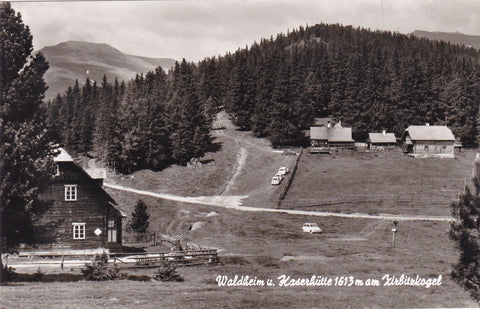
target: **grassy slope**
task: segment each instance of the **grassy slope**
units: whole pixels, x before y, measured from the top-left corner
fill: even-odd
[[[450,215],[450,202],[461,192],[466,179],[469,183],[472,174],[475,152],[466,150],[454,159],[414,159],[395,152],[381,153],[357,153],[332,156],[312,155],[303,156],[292,185],[285,199],[291,201],[284,207],[313,210],[377,213],[407,214],[420,214],[446,216]],[[307,204],[320,206],[312,207]],[[334,205],[334,201],[340,202]]]
[[[142,170],[125,177],[110,175],[106,181],[109,182],[132,187],[136,189],[147,190],[159,193],[168,193],[183,196],[194,196],[215,195],[223,193],[227,195],[250,195],[242,204],[261,207],[276,207],[278,196],[282,186],[271,186],[270,181],[280,166],[287,166],[291,168],[295,161],[295,156],[284,156],[280,153],[273,151],[266,139],[254,138],[251,132],[235,131],[225,111],[218,114],[215,126],[222,129],[213,131],[214,145],[211,152],[206,153],[204,157],[200,158],[200,164],[186,167],[177,165],[173,165],[161,171]],[[235,183],[229,192],[223,192],[226,183],[230,180],[237,170],[237,161],[241,148],[245,148],[247,155],[245,165],[240,171]]]
[[[186,166],[173,165],[161,171],[142,170],[135,172],[131,175],[123,177],[110,175],[106,181],[132,187],[138,189],[184,196],[199,196],[220,194],[222,186],[231,176],[232,172],[232,166],[236,159],[236,151],[235,146],[224,137],[220,137],[215,138],[214,143],[220,149],[216,152],[208,152],[204,157],[200,159],[200,163],[194,166]]]
[[[170,234],[184,234],[190,242],[221,249],[222,266],[179,269],[185,278],[185,283],[168,283],[123,281],[103,283],[78,282],[70,283],[23,283],[19,285],[0,287],[0,307],[16,306],[18,299],[24,299],[24,307],[127,307],[179,307],[194,308],[229,307],[398,307],[464,307],[476,305],[463,290],[449,278],[452,264],[456,262],[457,254],[447,236],[449,225],[445,223],[417,222],[401,222],[398,227],[396,248],[391,248],[392,222],[360,219],[322,218],[263,213],[243,213],[220,208],[167,201],[109,190],[128,215],[139,197],[149,205],[152,230]],[[436,197],[439,188],[453,191],[461,189],[464,177],[469,177],[473,163],[473,153],[466,153],[454,160],[413,160],[401,154],[388,154],[372,155],[304,156],[287,199],[317,199],[326,195],[379,194],[411,194]],[[238,146],[256,149],[245,132],[236,132],[234,136],[218,136],[216,141],[222,143],[221,151],[208,154],[210,162],[196,168],[176,167],[157,173],[143,171],[128,180],[114,179],[126,185],[185,195],[213,194],[221,190],[223,182],[232,175]],[[309,278],[312,274],[332,276],[350,275],[360,279],[380,279],[384,274],[435,277],[441,274],[444,278],[442,286],[427,289],[422,287],[294,287],[286,288],[218,287],[214,280],[219,274],[233,276],[237,274],[276,279],[280,274]],[[231,194],[259,191],[248,199],[246,204],[254,206],[268,205],[280,189],[269,186],[270,173],[286,158],[276,153],[258,151],[247,158],[247,164]],[[387,204],[342,205],[344,211],[419,213],[444,215],[449,213],[448,205],[451,199],[445,196],[444,202],[430,207],[427,203],[418,209],[409,205],[392,207]],[[321,235],[301,234],[300,229],[304,222],[318,222],[325,232]],[[189,231],[187,227],[196,222],[206,222],[199,230]],[[195,179],[195,189],[185,178],[191,179]],[[287,257],[294,260],[281,261]]]
[[[302,223],[312,219],[307,217],[275,214],[240,214],[236,212],[192,205],[165,205],[156,207],[153,213],[177,217],[182,213],[185,217],[204,214],[213,210],[218,211],[218,216],[211,217],[208,224],[197,232],[188,234],[189,239],[220,247],[225,250],[222,259],[224,265],[212,267],[186,268],[179,270],[185,278],[185,283],[130,282],[123,281],[103,283],[78,282],[74,283],[25,283],[18,286],[0,287],[1,295],[9,295],[0,301],[1,306],[8,307],[26,296],[24,307],[64,307],[66,298],[70,307],[96,307],[104,306],[127,307],[131,306],[204,308],[219,307],[306,307],[318,306],[328,308],[345,307],[463,307],[475,305],[464,291],[447,277],[456,257],[451,244],[445,237],[437,237],[446,234],[449,224],[421,222],[399,224],[396,249],[390,247],[392,223],[381,221],[324,218],[321,223],[326,233],[322,235],[303,234],[298,231]],[[219,287],[214,283],[217,275],[247,275],[274,279],[283,274],[308,278],[313,274],[328,276],[350,275],[364,280],[370,278],[380,279],[387,274],[431,277],[443,274],[443,286],[428,289],[417,287],[291,287],[287,288]],[[297,260],[281,262],[283,256],[296,256]]]
[[[234,304],[242,306],[310,306],[335,307],[341,306],[362,307],[421,307],[429,306],[462,307],[476,305],[464,291],[449,278],[452,264],[456,262],[457,254],[447,236],[449,226],[445,223],[416,222],[399,223],[395,250],[391,248],[391,233],[392,223],[383,221],[333,218],[314,219],[306,216],[291,216],[279,214],[242,213],[210,207],[167,202],[158,203],[154,212],[160,228],[185,234],[190,241],[224,250],[224,257],[230,264],[218,267],[184,272],[189,282],[199,290],[192,292],[186,287],[180,290],[190,294],[175,300],[189,307],[208,307],[214,304],[222,306]],[[426,203],[413,208],[410,203],[394,203],[350,205],[343,205],[343,210],[351,212],[364,211],[370,212],[419,213],[434,215],[448,215],[451,196],[462,188],[465,178],[469,177],[473,164],[474,152],[466,152],[454,160],[415,160],[397,153],[325,156],[304,156],[287,198],[291,199],[318,198],[325,195],[388,194],[401,195],[414,193],[415,199],[433,198],[441,203]],[[346,274],[362,279],[380,278],[386,273],[397,275],[443,276],[443,286],[428,289],[414,287],[300,288],[274,289],[236,288],[220,288],[213,284],[215,276],[219,274],[236,275],[248,274],[260,277],[276,278],[281,274],[306,277],[315,274],[336,276]],[[317,221],[326,232],[322,235],[313,236],[298,233],[302,223],[311,221]],[[196,221],[208,222],[203,228],[197,231],[189,231],[184,227]],[[283,256],[297,256],[297,261],[281,262]],[[438,188],[450,194],[438,200]],[[246,178],[240,177],[243,182],[238,185],[248,187]],[[217,216],[205,217],[211,211],[218,212]],[[264,159],[249,164],[266,164]],[[125,196],[127,194],[116,192],[116,197]],[[329,210],[338,210],[336,205]]]

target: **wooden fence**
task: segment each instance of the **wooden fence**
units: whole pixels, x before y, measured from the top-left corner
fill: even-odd
[[[283,187],[279,197],[279,201],[278,208],[280,205],[280,203],[284,198],[292,182],[295,175],[296,171],[298,167],[298,163],[303,153],[303,149],[301,149],[300,152],[296,158],[295,163],[289,176],[288,174],[287,177],[286,183]]]
[[[129,235],[123,235],[122,240],[123,245],[128,245],[142,243],[146,244],[157,245],[158,240],[157,235],[156,233],[148,233],[144,234],[141,234],[137,235],[133,234]]]
[[[176,266],[188,266],[212,264],[217,264],[219,260],[217,249],[210,249],[206,250],[191,250],[164,252],[117,253],[109,253],[109,266],[116,265],[121,268],[148,268],[161,266],[165,264],[172,264]],[[1,256],[5,265],[10,265],[34,268],[44,268],[79,269],[84,268],[85,264],[89,264],[94,260],[95,256],[102,253],[101,251],[93,252],[91,250],[83,252],[27,252],[10,256],[5,254]]]
[[[166,263],[178,266],[190,266],[208,264],[218,264],[218,251],[215,249],[210,249],[208,250],[192,250],[178,251],[154,253],[143,253],[125,256],[124,254],[116,254],[112,255],[114,264],[118,265],[119,267],[140,268],[148,268],[161,266]]]

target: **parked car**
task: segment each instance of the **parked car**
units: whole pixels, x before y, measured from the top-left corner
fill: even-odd
[[[288,171],[289,171],[287,167],[280,167],[279,171],[278,169],[278,174],[284,175],[288,173]]]
[[[304,232],[308,232],[313,234],[314,233],[321,233],[322,231],[320,227],[319,227],[317,223],[305,223],[302,228],[303,233]]]
[[[284,174],[278,173],[278,171],[276,175],[275,173],[275,177],[280,177],[281,180],[285,179],[284,178]]]
[[[278,176],[274,176],[271,181],[271,184],[274,185],[279,185],[282,179],[280,179],[282,178]]]

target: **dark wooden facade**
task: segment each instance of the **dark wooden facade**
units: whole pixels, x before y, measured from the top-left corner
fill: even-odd
[[[325,150],[329,152],[333,149],[337,150],[350,149],[355,149],[355,142],[352,138],[352,133],[351,128],[342,127],[320,126],[311,126],[310,129],[310,138],[311,152],[324,152]]]
[[[92,249],[97,248],[122,249],[122,220],[123,214],[115,206],[115,201],[102,189],[103,179],[92,179],[87,172],[72,160],[56,160],[57,168],[57,174],[53,176],[49,190],[46,195],[47,199],[51,201],[39,221],[39,225],[43,227],[43,231],[49,235],[38,235],[42,238],[50,238],[50,247],[61,249]]]

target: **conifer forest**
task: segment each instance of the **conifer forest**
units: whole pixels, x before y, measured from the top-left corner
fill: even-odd
[[[377,31],[338,25],[319,24],[304,27],[260,41],[222,56],[207,58],[197,64],[182,60],[166,73],[161,67],[126,82],[102,80],[100,84],[88,78],[83,84],[78,82],[47,104],[48,122],[58,142],[71,151],[82,153],[93,151],[100,158],[121,172],[128,173],[144,168],[159,170],[173,163],[186,164],[191,158],[199,158],[210,149],[212,122],[218,109],[224,109],[239,129],[253,132],[255,136],[268,138],[273,146],[288,145],[301,145],[305,143],[304,133],[317,117],[329,116],[353,128],[353,139],[364,142],[369,132],[390,131],[400,137],[409,125],[426,123],[449,126],[465,147],[477,145],[478,136],[480,91],[479,51],[473,48],[428,40],[391,32]]]

